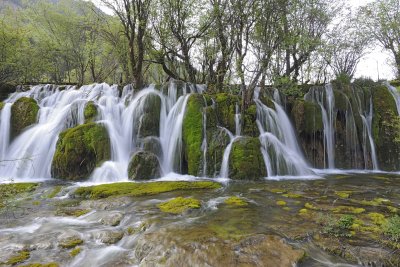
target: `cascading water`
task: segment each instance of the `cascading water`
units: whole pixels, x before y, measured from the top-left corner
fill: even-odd
[[[35,86],[26,92],[18,92],[13,94],[6,100],[1,112],[0,142],[1,146],[0,154],[2,162],[0,166],[0,176],[6,178],[29,178],[33,177],[44,178],[50,178],[52,160],[59,134],[64,130],[84,123],[84,110],[87,103],[91,101],[97,106],[99,113],[96,122],[104,125],[109,133],[111,146],[111,159],[100,166],[92,173],[90,181],[95,182],[103,182],[122,181],[128,179],[127,168],[131,157],[141,146],[140,130],[144,112],[150,98],[160,98],[160,134],[154,138],[159,140],[162,150],[162,154],[160,159],[163,173],[181,171],[182,129],[182,124],[186,106],[190,93],[195,92],[201,93],[205,88],[197,86],[184,86],[181,94],[177,89],[176,84],[172,81],[168,88],[168,96],[165,95],[151,86],[134,94],[132,86],[125,86],[120,97],[118,87],[105,84],[99,84],[84,86],[78,90],[74,87],[68,87],[63,90],[54,86]],[[27,129],[10,143],[10,114],[12,103],[22,97],[31,97],[36,100],[40,108],[37,123]]]
[[[392,86],[391,86],[389,82],[386,82],[385,84],[387,87],[389,91],[392,95],[396,103],[396,104],[398,115],[400,115],[400,93],[397,89],[396,87]]]
[[[261,149],[269,177],[275,176],[294,175],[312,175],[313,173],[305,160],[296,138],[295,132],[287,115],[283,108],[277,102],[273,101],[275,110],[263,104],[259,99],[259,88],[257,88],[254,96],[255,96],[254,100],[257,106],[257,123],[260,133],[260,140],[262,145]],[[278,95],[274,98],[279,101]]]
[[[335,146],[335,139],[334,141],[335,131],[334,127],[335,121],[335,100],[332,85],[328,83],[322,91],[319,87],[311,88],[309,92],[304,96],[305,100],[310,101],[316,103],[320,106],[322,114],[322,118],[324,129],[324,155],[327,159],[323,161],[325,165],[327,161],[327,168],[331,169],[335,168],[335,154],[334,150]]]
[[[366,135],[367,136],[368,136],[369,143],[371,151],[371,158],[374,171],[379,169],[378,164],[378,162],[375,149],[375,145],[374,140],[372,136],[372,126],[373,110],[372,99],[371,97],[369,107],[369,111],[364,113],[365,114],[360,114],[363,124],[364,140]]]

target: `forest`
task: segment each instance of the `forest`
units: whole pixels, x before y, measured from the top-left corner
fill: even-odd
[[[97,3],[111,11],[108,15],[92,3],[79,0],[60,0],[16,1],[6,0],[0,8],[0,83],[54,83],[83,84],[103,82],[122,84],[133,83],[137,89],[151,83],[162,83],[172,78],[195,84],[207,84],[208,90],[219,92],[234,84],[246,89],[250,99],[255,86],[304,83],[322,84],[336,78],[352,80],[359,59],[367,53],[369,48],[378,45],[391,53],[394,72],[399,73],[400,59],[400,35],[399,2],[395,0],[378,0],[354,10],[345,1],[313,0],[251,0],[203,0],[199,1],[187,0],[101,0]]]

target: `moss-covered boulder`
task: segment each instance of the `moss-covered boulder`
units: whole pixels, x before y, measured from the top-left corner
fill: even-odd
[[[16,88],[16,85],[11,84],[7,83],[0,83],[0,101],[2,101],[6,99],[11,93],[15,92]]]
[[[94,122],[96,119],[98,115],[98,112],[96,104],[92,101],[89,101],[86,105],[84,111],[84,115],[85,123]]]
[[[187,163],[188,170],[188,174],[198,176],[201,169],[202,157],[202,150],[201,148],[203,140],[203,108],[205,104],[203,95],[199,94],[194,94],[189,97],[187,104],[182,127],[182,136],[184,147],[184,156]]]
[[[380,85],[375,88],[372,92],[373,98],[373,108],[374,114],[372,122],[373,137],[374,137],[377,155],[380,169],[387,171],[394,171],[400,169],[400,119],[397,113],[396,103],[388,89],[384,86]]]
[[[100,124],[92,123],[88,123],[66,130],[59,135],[59,139],[56,146],[56,151],[54,155],[51,169],[52,177],[69,180],[81,180],[87,178],[93,171],[96,167],[101,165],[105,161],[111,159],[111,153],[110,140],[106,128]]]
[[[244,113],[244,118],[242,118],[243,122],[243,131],[242,135],[254,137],[258,137],[260,134],[256,121],[257,119],[257,108],[256,104],[253,104],[248,107]]]
[[[22,133],[25,128],[32,125],[36,123],[39,107],[37,103],[34,99],[26,97],[22,97],[13,104],[11,108],[11,126],[12,136],[15,137]]]
[[[139,105],[142,110],[140,114],[139,118],[134,118],[135,127],[135,131],[138,137],[142,138],[150,136],[159,136],[160,130],[160,118],[161,104],[161,100],[159,96],[155,94],[150,94],[140,101],[144,101]]]
[[[229,176],[231,179],[242,180],[253,180],[260,179],[267,176],[267,173],[263,157],[260,148],[261,146],[259,138],[242,137],[233,142],[232,149],[230,154],[229,163]]]
[[[150,152],[144,151],[139,151],[133,155],[130,163],[128,167],[128,175],[129,179],[134,180],[147,180],[157,178],[161,176],[161,168],[158,159],[156,155]]]

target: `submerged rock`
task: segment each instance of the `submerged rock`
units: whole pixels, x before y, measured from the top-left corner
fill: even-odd
[[[233,143],[231,152],[229,160],[229,176],[231,179],[242,180],[253,180],[260,179],[267,176],[267,173],[263,157],[260,148],[261,146],[259,138],[241,137]]]
[[[161,176],[161,169],[159,161],[156,155],[150,152],[144,151],[139,151],[133,155],[128,167],[128,175],[129,179],[134,180],[147,180],[157,178]]]
[[[11,128],[12,136],[15,137],[22,133],[25,128],[30,126],[36,123],[39,107],[37,103],[34,99],[26,97],[22,97],[13,104],[11,108]]]
[[[60,134],[56,147],[56,151],[54,155],[51,170],[53,177],[68,180],[81,180],[89,177],[95,168],[95,167],[99,166],[105,161],[110,159],[111,155],[111,150],[109,137],[106,128],[99,124],[89,123],[78,126],[74,128],[68,129]]]
[[[190,209],[198,209],[202,206],[199,200],[192,198],[188,198],[178,197],[173,199],[166,202],[164,202],[158,205],[159,209],[163,212],[175,214],[179,214],[184,212]]]

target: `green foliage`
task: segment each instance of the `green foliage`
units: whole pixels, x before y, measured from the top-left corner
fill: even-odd
[[[394,242],[400,243],[400,216],[398,215],[396,215],[392,217],[388,219],[387,219],[386,223],[383,224],[383,233],[390,239]]]
[[[274,87],[275,87],[286,96],[291,96],[296,98],[300,98],[304,96],[303,92],[296,82],[293,81],[293,80],[286,76],[281,76],[283,77],[277,77],[274,81]]]
[[[162,182],[140,183],[123,183],[105,184],[96,186],[84,187],[78,188],[74,193],[75,196],[92,199],[96,199],[112,197],[119,196],[129,196],[134,197],[148,195],[154,195],[166,192],[185,190],[217,189],[221,187],[219,183],[208,181],[185,182]]]
[[[202,206],[199,200],[192,198],[187,198],[179,197],[173,199],[166,202],[164,202],[158,205],[159,208],[162,212],[176,214],[180,214],[190,209],[198,209]]]

